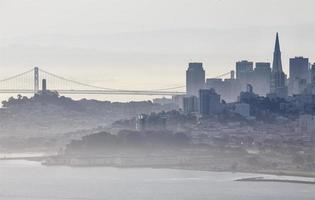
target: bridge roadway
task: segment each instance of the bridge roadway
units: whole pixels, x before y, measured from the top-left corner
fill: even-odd
[[[155,91],[137,90],[50,90],[52,91],[56,91],[60,94],[82,94],[89,95],[87,94],[96,95],[139,95],[158,96],[164,96],[183,95],[187,93],[183,92],[165,91]],[[34,90],[30,90],[26,89],[25,90],[21,89],[22,90],[0,90],[0,93],[5,94],[34,94]]]

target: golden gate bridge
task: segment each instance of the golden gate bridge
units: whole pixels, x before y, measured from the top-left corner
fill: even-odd
[[[98,86],[93,85],[66,78],[55,74],[41,69],[36,67],[29,70],[7,78],[0,80],[0,93],[7,94],[35,94],[41,90],[42,86],[42,80],[46,80],[49,85],[49,90],[56,91],[61,94],[79,94],[86,95],[90,94],[99,95],[132,95],[165,96],[182,95],[187,94],[182,91],[186,86],[181,86],[165,88],[158,89],[152,90],[130,90],[110,88]],[[229,72],[224,74],[220,75],[216,78],[222,77],[230,74]],[[180,89],[181,91],[175,91]]]

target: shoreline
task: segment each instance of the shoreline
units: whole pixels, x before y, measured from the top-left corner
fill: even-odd
[[[241,182],[273,182],[288,183],[305,184],[315,185],[315,180],[313,181],[299,180],[283,179],[266,178],[262,177],[254,177],[252,178],[245,178],[237,179],[234,181]]]
[[[167,165],[104,165],[76,164],[48,164],[44,162],[51,157],[49,156],[34,156],[30,157],[12,157],[8,158],[4,157],[0,158],[0,161],[11,160],[22,160],[39,162],[42,166],[66,166],[76,168],[100,167],[104,167],[127,168],[143,168],[162,169],[185,170],[193,171],[214,172],[219,172],[240,173],[244,173],[265,175],[286,176],[296,177],[311,178],[315,178],[315,172],[303,171],[280,170],[245,170],[239,169],[233,170],[213,168],[209,168],[194,166],[175,165],[171,166]],[[244,178],[243,182],[244,181],[249,181]],[[234,181],[240,181],[239,179]],[[260,180],[254,180],[257,181],[262,181]]]

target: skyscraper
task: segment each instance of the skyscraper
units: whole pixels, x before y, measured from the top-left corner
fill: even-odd
[[[314,86],[315,84],[315,62],[311,67],[311,82]]]
[[[189,63],[189,67],[187,71],[186,72],[186,89],[187,95],[192,96],[198,96],[199,92],[199,90],[204,88],[205,84],[205,72],[203,68],[203,64],[201,63]]]
[[[200,113],[202,116],[206,116],[217,113],[219,112],[221,108],[220,103],[220,95],[217,94],[214,89],[201,89],[199,92],[200,110],[199,108]]]
[[[275,46],[274,52],[272,69],[271,86],[271,93],[281,98],[283,98],[287,97],[287,88],[285,83],[286,81],[286,76],[283,71],[282,68],[282,63],[280,47],[279,36],[277,32]]]
[[[184,112],[188,114],[189,113],[191,113],[198,112],[199,108],[199,106],[198,97],[194,96],[189,96],[191,97],[184,97],[183,100],[183,108]]]
[[[236,62],[236,78],[240,80],[246,85],[248,83],[250,76],[250,75],[253,71],[253,62],[250,62],[246,60],[241,60],[243,61]]]
[[[245,78],[247,78],[247,74],[251,72],[253,72],[253,62],[250,62],[246,60],[244,60],[236,62],[236,78],[240,79]]]
[[[299,90],[300,86],[299,84],[302,83],[308,83],[310,82],[309,63],[309,59],[307,58],[300,57],[296,57],[294,58],[290,58],[290,63],[289,70],[290,74],[289,81],[289,91],[290,95],[294,94],[298,94],[302,91]]]
[[[227,79],[209,78],[210,79],[206,79],[206,83],[205,88],[208,89],[215,89],[216,93],[220,95],[222,100],[223,100],[226,102],[233,102],[237,100],[237,97],[242,89],[240,83],[241,82],[237,79]]]
[[[270,92],[271,70],[271,64],[267,62],[256,62],[256,66],[254,72],[254,77],[253,84],[255,92],[260,95],[265,96]]]

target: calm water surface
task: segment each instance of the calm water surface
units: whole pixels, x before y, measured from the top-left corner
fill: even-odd
[[[201,200],[205,199],[222,200],[269,200],[273,199],[280,200],[315,200],[315,186],[311,185],[284,183],[258,183],[238,182],[232,181],[238,178],[251,177],[255,177],[259,175],[236,173],[224,173],[193,171],[158,169],[122,169],[102,167],[92,168],[51,167],[41,166],[39,162],[22,161],[0,161],[0,199],[6,199],[23,200],[32,199],[51,200],[74,199],[101,200],[105,199],[114,200],[145,200],[149,199],[158,200]]]

